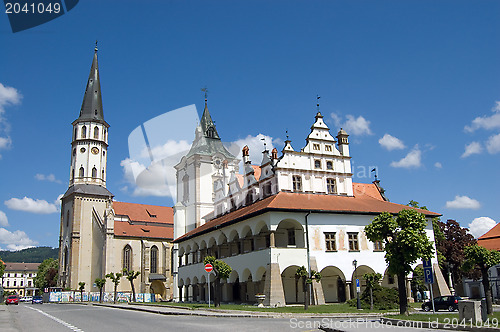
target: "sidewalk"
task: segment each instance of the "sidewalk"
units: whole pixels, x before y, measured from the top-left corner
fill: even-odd
[[[2,332],[15,332],[19,331],[13,326],[13,321],[11,313],[8,310],[8,306],[6,305],[0,305],[0,324]]]

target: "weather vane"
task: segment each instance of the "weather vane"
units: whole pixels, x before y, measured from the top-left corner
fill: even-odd
[[[266,144],[265,137],[262,137],[261,140],[263,141],[264,147],[264,151],[268,150],[267,149]]]
[[[288,130],[286,128],[286,138],[288,142],[289,139]]]
[[[98,50],[98,46],[97,48],[98,44],[98,40],[96,40],[95,43],[95,50],[97,53]]]
[[[207,103],[208,91],[207,87],[206,86],[200,90],[203,92],[204,92],[205,99],[205,103]]]
[[[320,107],[319,101],[321,97],[318,95],[317,96],[317,110],[319,113]]]
[[[370,171],[372,172],[376,173],[374,175],[375,181],[377,181],[377,168],[374,168]]]

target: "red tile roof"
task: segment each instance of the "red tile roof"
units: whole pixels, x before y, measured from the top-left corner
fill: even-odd
[[[205,233],[214,229],[226,226],[244,219],[270,211],[304,211],[302,212],[312,211],[322,213],[359,214],[369,214],[376,215],[383,212],[398,213],[404,209],[410,209],[411,207],[404,205],[384,201],[378,190],[374,184],[369,184],[353,183],[355,197],[332,195],[293,193],[279,192],[279,193],[214,219],[174,240],[174,242],[181,242],[199,234]],[[441,216],[441,214],[425,210],[415,209],[429,217]]]
[[[114,227],[114,232],[115,236],[126,237],[131,237],[173,239],[173,209],[169,207],[121,202],[113,201],[113,208],[117,217],[128,217],[129,221],[123,221],[115,220]]]
[[[496,224],[496,225],[483,235],[478,238],[477,241],[478,245],[490,250],[500,250],[500,223]]]

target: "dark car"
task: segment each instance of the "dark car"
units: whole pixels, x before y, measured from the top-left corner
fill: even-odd
[[[462,299],[458,296],[442,296],[434,298],[433,303],[434,301],[435,310],[437,311],[441,309],[447,310],[451,312],[457,310],[458,310],[458,302]],[[431,310],[432,310],[432,305],[431,301],[427,301],[422,304],[422,309],[427,312]]]
[[[33,296],[32,300],[32,304],[43,304],[43,300],[42,296]]]
[[[6,305],[10,304],[14,304],[18,305],[19,303],[19,297],[16,295],[9,295],[6,300]]]

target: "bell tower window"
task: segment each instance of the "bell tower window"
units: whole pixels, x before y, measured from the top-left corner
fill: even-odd
[[[94,132],[94,139],[98,139],[99,137],[99,128],[96,126],[95,125]]]
[[[92,173],[92,178],[97,178],[97,169],[94,167],[93,166]]]
[[[82,138],[86,138],[86,128],[85,124],[82,128],[81,137]]]
[[[79,177],[82,178],[84,177],[84,168],[82,167],[80,167],[79,172]]]

